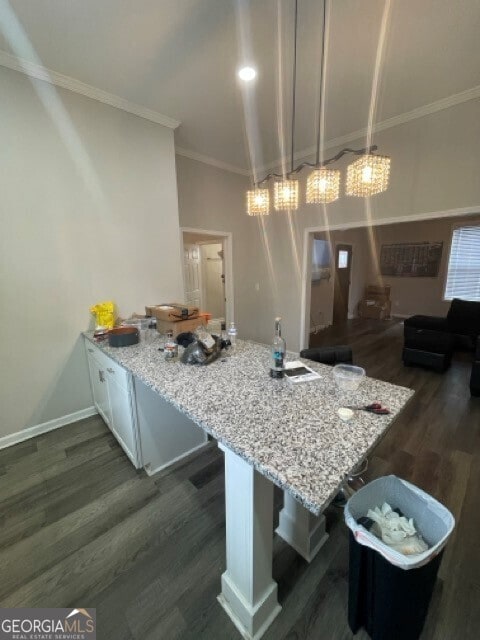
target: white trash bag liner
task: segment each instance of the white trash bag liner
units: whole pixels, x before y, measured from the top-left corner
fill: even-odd
[[[378,552],[388,561],[392,564],[406,570],[420,567],[426,564],[443,549],[455,525],[455,519],[449,510],[431,496],[412,484],[393,475],[377,478],[363,487],[348,500],[344,512],[345,522],[352,532],[357,542]],[[399,509],[406,518],[413,518],[417,531],[429,546],[428,550],[420,554],[406,555],[396,551],[356,521],[360,518],[366,517],[368,510],[380,506],[385,502],[389,503],[393,509]]]

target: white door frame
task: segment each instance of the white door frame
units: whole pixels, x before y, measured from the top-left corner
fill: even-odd
[[[187,227],[180,227],[180,238],[181,254],[183,257],[184,249],[184,241],[183,236],[184,232],[202,235],[208,235],[214,237],[220,237],[222,240],[224,255],[225,289],[226,304],[225,309],[225,318],[227,325],[234,320],[234,294],[233,271],[233,241],[231,232],[209,230]],[[184,271],[183,258],[182,260],[182,272]],[[185,274],[183,273],[183,280],[185,281]]]

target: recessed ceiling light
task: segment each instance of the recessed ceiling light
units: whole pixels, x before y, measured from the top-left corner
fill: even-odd
[[[246,67],[242,67],[238,72],[238,77],[242,80],[246,82],[252,81],[256,76],[257,72],[254,68],[247,66]]]

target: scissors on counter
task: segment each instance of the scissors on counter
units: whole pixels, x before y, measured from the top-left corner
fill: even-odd
[[[380,402],[375,402],[365,406],[352,406],[348,408],[355,410],[361,410],[376,414],[377,415],[388,415],[391,413],[389,409]]]

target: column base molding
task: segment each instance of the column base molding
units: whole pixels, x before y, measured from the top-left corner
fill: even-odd
[[[311,513],[288,493],[284,492],[284,508],[280,511],[279,518],[279,524],[275,532],[303,557],[306,561],[310,563],[328,539],[328,535],[326,531],[326,523],[324,515],[316,516]]]
[[[277,600],[277,584],[273,581],[263,598],[258,601],[254,607],[250,606],[238,591],[226,572],[222,576],[222,592],[217,598],[219,602],[239,631],[246,640],[259,640],[282,609]]]

